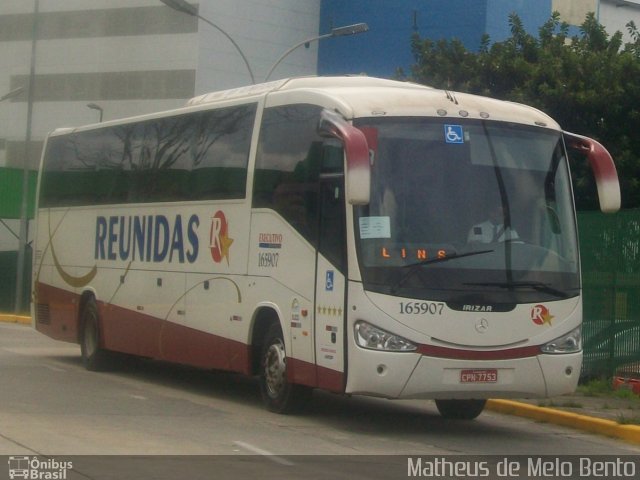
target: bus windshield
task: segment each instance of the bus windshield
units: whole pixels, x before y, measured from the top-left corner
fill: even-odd
[[[405,297],[463,303],[502,304],[529,303],[578,296],[580,287],[576,229],[569,174],[561,133],[550,129],[487,120],[392,117],[359,120],[353,123],[366,134],[370,149],[372,170],[371,199],[368,205],[355,207],[355,226],[360,266],[365,289]]]

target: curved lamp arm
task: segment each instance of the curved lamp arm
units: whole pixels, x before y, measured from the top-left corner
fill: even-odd
[[[298,43],[283,53],[275,63],[274,63],[265,77],[264,82],[268,81],[271,75],[276,68],[288,55],[301,46],[312,42],[332,37],[353,35],[366,32],[369,29],[367,23],[358,23],[352,25],[334,28],[330,33],[310,38]]]

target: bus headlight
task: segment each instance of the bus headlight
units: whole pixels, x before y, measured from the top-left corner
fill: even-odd
[[[582,350],[582,344],[581,327],[577,327],[577,328],[562,336],[557,338],[541,347],[542,353],[555,354],[575,353]]]
[[[402,337],[398,336],[360,320],[355,323],[354,328],[356,341],[359,346],[367,349],[396,352],[409,352],[417,350],[417,346],[406,339]]]

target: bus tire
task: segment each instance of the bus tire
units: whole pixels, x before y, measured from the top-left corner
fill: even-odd
[[[300,385],[292,384],[287,381],[287,363],[285,347],[282,331],[278,324],[272,324],[266,333],[262,349],[260,367],[260,385],[261,395],[267,409],[275,413],[286,414],[299,411],[309,400],[311,393],[311,388]]]
[[[444,400],[435,400],[436,405],[442,417],[446,419],[472,420],[478,417],[482,412],[486,403],[486,399],[448,399]]]
[[[95,299],[91,298],[85,304],[82,311],[80,341],[82,361],[85,368],[90,371],[102,371],[107,369],[109,364],[109,352],[100,347],[101,338],[99,317],[98,310]]]

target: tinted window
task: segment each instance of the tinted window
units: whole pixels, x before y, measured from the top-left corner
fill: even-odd
[[[307,105],[294,105],[266,109],[263,116],[256,161],[254,187],[253,206],[257,208],[273,208],[313,244],[317,244],[318,216],[318,184],[322,154],[322,138],[316,133],[321,107]]]
[[[41,206],[77,205],[109,203],[113,198],[126,196],[126,186],[121,183],[122,179],[120,173],[126,152],[124,144],[114,139],[113,132],[105,130],[96,130],[80,135],[72,135],[50,138],[47,143],[46,164],[41,189]]]
[[[344,181],[343,175],[323,175],[320,181],[320,230],[318,250],[339,270],[344,273],[346,268],[346,235],[345,214]],[[326,149],[324,163],[326,168],[328,157]],[[342,149],[338,149],[340,154],[340,160],[342,160]]]
[[[255,104],[238,108],[227,109],[208,112],[204,114],[198,123],[196,132],[192,142],[191,159],[191,172],[189,188],[189,193],[194,199],[227,198],[244,198],[246,191],[247,165],[250,151],[251,137],[256,108]]]
[[[41,207],[117,203],[128,203],[238,198],[244,198],[246,191],[247,166],[256,104],[241,106],[164,118],[53,137],[48,141],[41,195]]]

